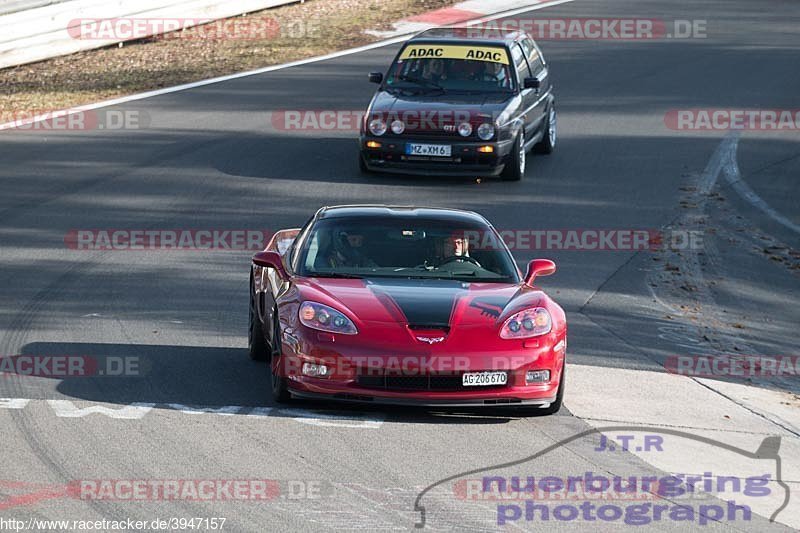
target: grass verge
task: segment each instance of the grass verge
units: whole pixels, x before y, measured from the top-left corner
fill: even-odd
[[[240,27],[261,28],[268,27],[269,31],[215,33],[207,29],[212,25],[188,29],[168,35],[101,49],[87,51],[36,63],[0,70],[0,86],[4,88],[0,98],[0,115],[55,110],[151,90],[302,59],[375,42],[380,39],[363,32],[372,29],[390,29],[393,23],[405,17],[450,5],[459,0],[309,0],[305,2],[266,10],[229,20]]]

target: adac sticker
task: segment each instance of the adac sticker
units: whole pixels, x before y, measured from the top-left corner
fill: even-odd
[[[474,60],[505,64],[509,64],[508,56],[505,49],[500,47],[479,47],[456,45],[446,45],[442,46],[430,45],[409,45],[403,51],[400,57],[400,60],[427,58]]]

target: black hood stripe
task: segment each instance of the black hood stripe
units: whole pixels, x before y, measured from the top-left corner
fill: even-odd
[[[370,280],[368,284],[370,289],[375,293],[377,298],[389,297],[403,313],[407,323],[411,326],[416,326],[448,328],[456,302],[468,292],[460,281],[438,280],[429,283],[410,279],[411,283],[395,280],[390,281],[376,280]]]

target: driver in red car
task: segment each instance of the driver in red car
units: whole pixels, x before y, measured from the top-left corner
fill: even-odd
[[[434,265],[441,266],[448,263],[459,262],[459,263],[468,262],[478,265],[477,261],[470,257],[469,250],[469,240],[463,235],[455,234],[442,238],[437,244],[437,258],[433,263]]]
[[[469,256],[468,247],[468,240],[461,236],[451,236],[444,239],[443,250],[443,255],[444,259],[455,256],[459,257],[462,256]]]

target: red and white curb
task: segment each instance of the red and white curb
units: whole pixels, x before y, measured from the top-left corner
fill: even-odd
[[[526,7],[534,6],[545,2],[545,0],[468,0],[449,7],[438,9],[403,19],[393,24],[393,30],[382,31],[370,30],[365,33],[372,35],[385,38],[412,33],[417,33],[428,29],[473,21],[489,15]]]

